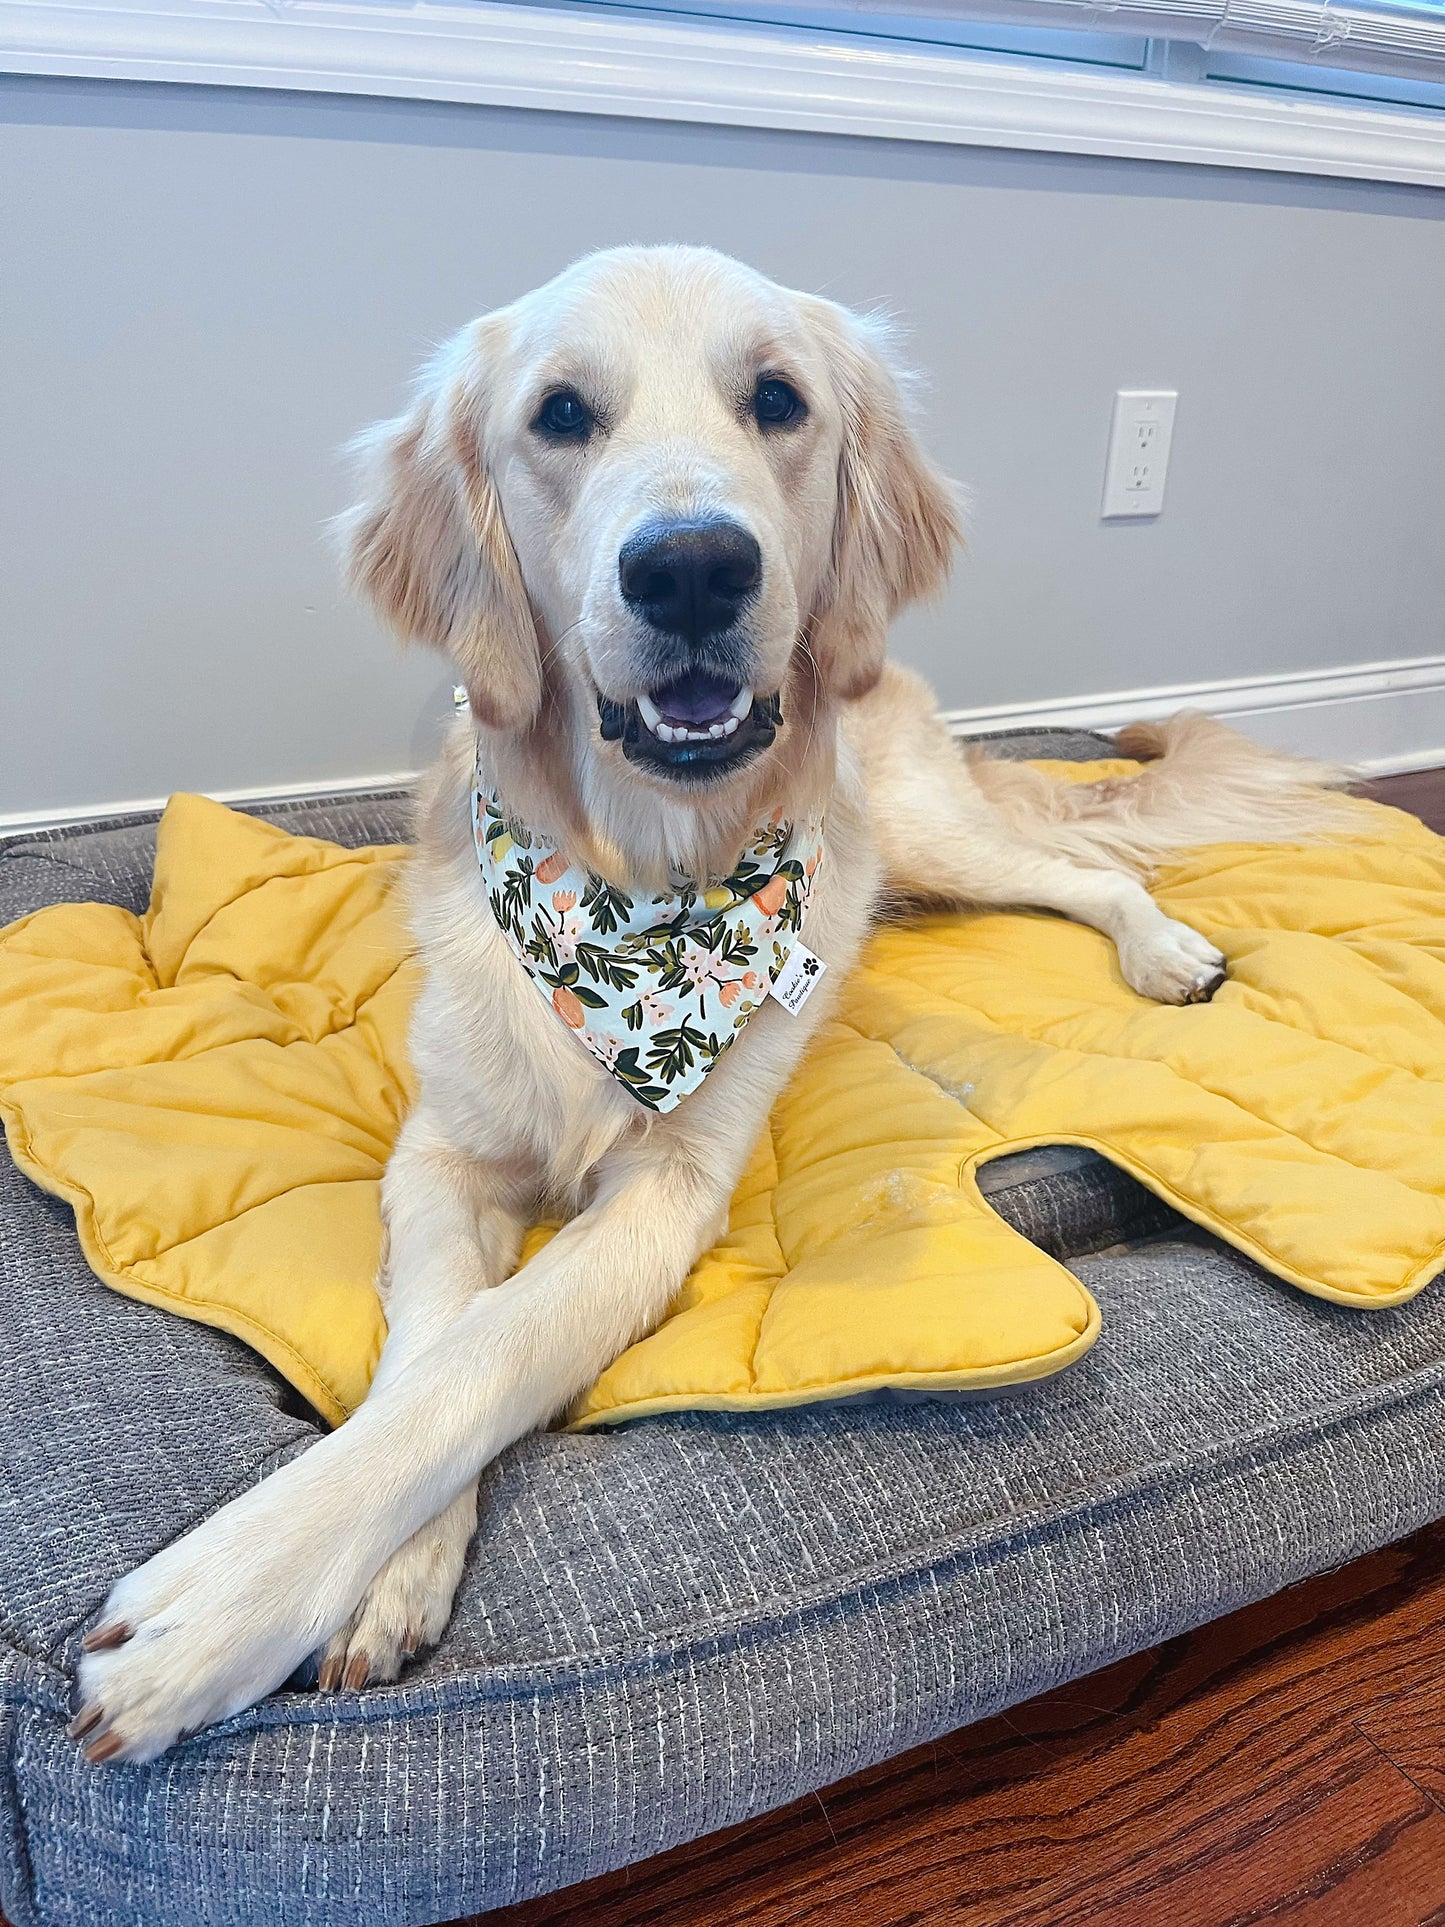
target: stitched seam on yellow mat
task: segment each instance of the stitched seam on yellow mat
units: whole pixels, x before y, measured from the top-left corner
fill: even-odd
[[[1201,1091],[1245,1118],[1309,1151],[1323,1162],[1337,1164],[1349,1171],[1365,1176],[1380,1176],[1341,1153],[1316,1144],[1303,1133],[1253,1109],[1242,1101],[1198,1078],[1187,1077],[1168,1059],[1136,1056],[1132,1053],[1083,1049],[1077,1046],[1047,1044],[1048,1048],[1068,1051],[1077,1057],[1107,1064],[1153,1064],[1164,1070],[1187,1090]],[[1432,1204],[1439,1201],[1436,1193],[1419,1187],[1392,1173],[1389,1180]]]
[[[1384,1069],[1433,1089],[1442,1080],[1427,1075],[1411,1066],[1387,1057],[1368,1054],[1347,1040],[1307,1027],[1280,1013],[1263,1011],[1246,1006],[1247,1014],[1258,1021],[1284,1030],[1290,1035],[1312,1043],[1325,1044],[1359,1060],[1365,1066]],[[1223,932],[1230,937],[1256,937],[1264,940],[1281,933],[1236,926],[1225,926]],[[1445,1022],[1434,1012],[1401,992],[1397,992],[1411,1006],[1430,1018],[1440,1032],[1445,1049]],[[1346,940],[1322,936],[1317,933],[1287,933],[1292,935],[1307,934],[1328,945]],[[1412,954],[1420,955],[1420,945],[1401,945]],[[1396,989],[1382,974],[1381,981]]]
[[[1247,1014],[1263,1023],[1275,1026],[1311,1043],[1325,1044],[1358,1060],[1362,1065],[1383,1070],[1391,1074],[1408,1078],[1432,1092],[1445,1078],[1445,1071],[1438,1077],[1430,1076],[1412,1066],[1381,1056],[1370,1055],[1347,1041],[1333,1037],[1322,1031],[1308,1028],[1283,1016],[1249,1008]],[[1445,1052],[1445,1026],[1432,1010],[1427,1012],[1441,1032],[1441,1049]],[[1419,1010],[1425,1008],[1417,1003],[1413,1007]]]
[[[281,876],[247,880],[233,897],[213,907],[202,922],[188,938],[181,953],[182,969],[192,948],[209,928],[217,917],[249,895],[255,894],[270,882],[280,880],[296,881],[303,877],[317,874],[317,870],[303,870],[296,872],[283,872]],[[178,988],[176,977],[162,983],[150,945],[150,929],[152,914],[149,908],[142,922],[141,952],[160,990]],[[353,866],[319,866],[322,872],[329,868],[354,867]],[[154,882],[151,896],[154,903]]]
[[[1249,1008],[1248,1014],[1261,1022],[1275,1026],[1312,1043],[1323,1043],[1359,1059],[1366,1066],[1389,1069],[1431,1088],[1445,1079],[1445,1069],[1438,1079],[1394,1059],[1367,1054],[1349,1041],[1299,1024],[1282,1014]],[[1036,1041],[1047,1041],[1039,1032],[1027,1032],[993,1018],[948,988],[910,970],[903,960],[889,967],[886,976],[900,978],[926,997],[942,997],[1000,1035],[1032,1035]],[[1309,936],[1326,945],[1340,943],[1348,947],[1350,933],[1336,935],[1325,933],[1240,925],[1216,925],[1227,938],[1268,940],[1272,936]],[[1404,1001],[1430,1018],[1445,1038],[1445,1018],[1398,990]],[[1407,954],[1420,955],[1424,946],[1402,939],[1393,939]],[[1358,926],[1372,936],[1380,935],[1376,927]],[[1109,1007],[1093,1003],[1086,1008],[1096,1013]],[[1394,990],[1396,986],[1381,972],[1381,980]],[[880,966],[863,963],[862,970],[877,970]],[[1045,913],[1012,912],[1037,917]],[[1162,1061],[1153,1059],[1130,1059],[1125,1061]]]
[[[283,1042],[247,1035],[230,1038],[186,1053],[179,1053],[156,1062],[186,1064],[200,1062],[210,1054],[258,1043],[269,1043],[277,1050],[290,1050],[301,1044],[320,1049],[323,1044],[345,1036],[357,1028],[369,1007],[415,959],[415,953],[409,950],[388,973],[365,996],[356,1006],[350,1017],[336,1028],[323,1031],[318,1037],[311,1037],[281,1011],[276,1012],[299,1033]],[[155,994],[176,989],[177,985],[161,985],[158,980],[153,987]],[[308,988],[304,981],[288,980],[295,987]],[[263,993],[274,1002],[270,991],[263,989]],[[97,1075],[93,1072],[75,1075]],[[148,1068],[143,1065],[131,1068]]]
[[[1012,1150],[1071,1143],[1093,1150],[1130,1173],[1188,1218],[1259,1261],[1276,1274],[1327,1300],[1360,1310],[1391,1309],[1417,1294],[1445,1265],[1445,1238],[1407,1273],[1402,1283],[1381,1294],[1351,1294],[1308,1274],[1275,1253],[1265,1241],[1211,1213],[1210,1208],[1180,1192],[1148,1164],[1116,1146],[1083,1133],[1064,1131],[1007,1137],[970,1102],[966,1105],[935,1071],[912,1062],[888,1039],[871,1039],[888,1043],[903,1066],[916,1072],[996,1135],[996,1144],[965,1155],[959,1170],[959,1185],[971,1182],[974,1193],[990,1213],[1006,1224],[973,1179],[974,1168]],[[1324,1151],[1284,1126],[1276,1126],[1223,1094],[1209,1093],[1323,1158],[1342,1164],[1347,1169],[1375,1175],[1335,1153]],[[1142,1058],[1047,1044],[1046,1049],[1071,1049],[1075,1055],[1103,1062],[1156,1063],[1188,1088],[1208,1088],[1199,1084],[1190,1085],[1172,1065],[1158,1058]],[[1437,1195],[1395,1179],[1414,1194],[1434,1203]],[[971,1015],[972,1008],[945,991],[941,994]],[[844,1019],[863,1038],[870,1035]],[[1018,1036],[1021,1032],[1001,1029],[1000,1034]]]
[[[354,852],[347,852],[340,862],[321,862],[246,881],[232,898],[214,906],[187,940],[182,959],[220,915],[249,895],[255,895],[273,883],[292,882],[351,869],[369,870],[379,867],[380,858],[374,855],[367,861],[367,852],[401,852],[401,857],[393,854],[388,860],[399,865],[410,846],[384,846],[366,846]],[[169,988],[175,984],[161,986],[148,943],[152,913],[149,907],[143,918],[138,918],[142,931],[142,952],[157,978],[158,987]],[[296,843],[315,840],[294,837],[293,833],[281,831],[277,834]],[[345,846],[323,843],[324,848],[343,850]],[[154,880],[150,902],[154,903]]]
[[[200,1230],[181,1237],[171,1244],[159,1247],[144,1259],[136,1262],[153,1263],[210,1232],[236,1222],[249,1213],[303,1188],[318,1184],[378,1181],[390,1151],[382,1157],[374,1178],[358,1177],[346,1179],[340,1178],[321,1178],[288,1184],[264,1198],[259,1199],[215,1223],[203,1226]],[[358,1005],[351,1019],[338,1029],[324,1033],[325,1039],[341,1037],[356,1028],[369,1005],[412,959],[407,955],[398,964],[367,997],[364,1003]],[[267,1040],[250,1037],[229,1039],[186,1055],[165,1059],[167,1063],[198,1063],[211,1054],[234,1050],[239,1046],[247,1046]],[[135,1282],[146,1289],[177,1303],[192,1305],[202,1302],[152,1286],[137,1278]],[[114,1259],[105,1247],[97,1228],[93,1240],[105,1254],[108,1263],[128,1277],[135,1276],[129,1267]],[[322,1040],[300,1036],[273,1047],[282,1050],[288,1050],[298,1045],[309,1045],[318,1049]],[[14,1136],[8,1121],[12,1109],[0,1099],[0,1107],[7,1119],[7,1136]],[[31,1081],[65,1083],[71,1081],[68,1076],[54,1079],[24,1080]],[[88,1199],[93,1222],[95,1214],[94,1201]],[[278,1334],[272,1334],[278,1345],[285,1343]],[[39,1169],[39,1159],[32,1157],[31,1162]],[[270,1329],[259,1324],[256,1328],[264,1331]],[[97,1073],[80,1073],[87,1077]],[[51,1188],[42,1183],[43,1190]],[[25,1143],[29,1151],[28,1136]]]
[[[1279,1257],[1263,1241],[1211,1213],[1209,1208],[1186,1196],[1144,1162],[1102,1140],[1079,1132],[1058,1131],[1012,1137],[967,1156],[960,1167],[960,1184],[971,1180],[975,1193],[990,1210],[994,1209],[973,1176],[978,1166],[1014,1152],[1054,1145],[1072,1145],[1092,1150],[1139,1181],[1190,1220],[1262,1263],[1266,1269],[1316,1296],[1357,1310],[1389,1310],[1415,1296],[1445,1264],[1445,1240],[1440,1243],[1406,1275],[1404,1283],[1380,1294],[1350,1293],[1300,1271],[1292,1262]]]
[[[878,1390],[891,1385],[913,1390],[941,1384],[951,1389],[966,1389],[968,1385],[993,1386],[1033,1382],[1051,1375],[1093,1344],[1101,1327],[1101,1316],[1093,1296],[1072,1272],[1016,1230],[1017,1241],[1043,1264],[1069,1280],[1085,1313],[1084,1328],[1064,1345],[998,1366],[956,1367],[900,1374],[871,1372],[830,1379],[827,1385],[778,1393],[758,1393],[756,1355],[763,1329],[761,1317],[748,1362],[749,1390],[741,1393],[659,1394],[639,1400],[622,1400],[570,1422],[567,1429],[584,1430],[657,1412],[695,1409],[744,1410],[826,1402],[837,1396],[836,1387],[859,1386]],[[834,1020],[861,1043],[885,1042],[900,1067],[931,1087],[941,1089],[934,1078],[903,1057],[891,1041],[874,1039],[846,1018]],[[784,1246],[777,1218],[777,1181],[768,1186],[768,1205],[782,1275],[769,1288],[768,1301],[795,1263]],[[775,1181],[781,1169],[774,1115],[770,1112],[766,1127]],[[990,1217],[1008,1225],[985,1201],[981,1200]],[[1005,1376],[1031,1370],[1031,1378]]]
[[[1002,1133],[966,1103],[934,1073],[905,1057],[893,1039],[874,1037],[848,1018],[838,1018],[837,1023],[864,1042],[881,1043],[890,1050],[900,1067],[918,1077],[987,1129],[994,1132],[995,1144],[964,1155],[959,1167],[958,1183],[962,1189],[964,1174],[974,1162],[993,1159],[1003,1141]],[[1056,1259],[1012,1225],[995,1209],[975,1186],[974,1193],[990,1217],[1005,1226],[1020,1243],[1047,1265],[1069,1280],[1087,1305],[1094,1307],[1092,1295],[1067,1265]],[[1050,1139],[1039,1142],[1061,1141]]]
[[[314,1038],[299,1036],[277,1046],[281,1049],[290,1049],[299,1043],[309,1043],[318,1048],[355,1030],[373,1003],[415,959],[415,951],[408,948],[391,970],[360,998],[348,1018],[334,1028],[325,1030]],[[313,987],[304,980],[286,980],[291,986],[305,989]],[[268,987],[263,993],[274,1002],[273,992]],[[182,1061],[195,1061],[192,1057]]]
[[[183,1247],[212,1232],[239,1222],[245,1216],[295,1192],[323,1184],[342,1184],[372,1182],[379,1182],[391,1153],[389,1149],[376,1161],[376,1168],[373,1174],[350,1177],[323,1177],[286,1183],[276,1190],[230,1213],[222,1219],[203,1225],[197,1230],[184,1234],[171,1243],[159,1246],[143,1259],[137,1259],[131,1263],[154,1263]],[[219,1050],[234,1048],[236,1042],[251,1044],[255,1039],[234,1040],[231,1044],[208,1047],[208,1052],[198,1053],[197,1057],[174,1061],[196,1062],[202,1056],[209,1054],[210,1049]],[[9,1117],[10,1108],[0,1099],[0,1108]],[[198,1302],[180,1295],[179,1302],[187,1303]],[[49,1081],[69,1082],[68,1078],[56,1080],[25,1080],[42,1082]],[[211,1112],[201,1112],[202,1116],[212,1116]],[[357,1155],[371,1155],[368,1153],[357,1153]]]
[[[348,1417],[352,1410],[309,1360],[302,1356],[289,1340],[250,1313],[196,1299],[155,1284],[137,1275],[130,1265],[114,1257],[100,1229],[95,1201],[85,1187],[68,1180],[63,1183],[35,1157],[21,1114],[0,1097],[0,1113],[4,1118],[6,1135],[14,1162],[43,1190],[59,1197],[80,1215],[77,1200],[84,1201],[84,1229],[93,1248],[99,1252],[114,1281],[124,1280],[133,1289],[126,1294],[152,1301],[159,1299],[186,1308],[187,1315],[241,1338],[244,1331],[219,1321],[223,1317],[267,1340],[298,1367],[305,1381],[328,1397],[335,1408]]]
[[[778,1192],[781,1170],[776,1138],[774,1111],[769,1109],[766,1130],[772,1164],[771,1180],[768,1187],[768,1206],[780,1271],[769,1288],[768,1295],[757,1323],[748,1360],[749,1395],[756,1395],[758,1373],[756,1362],[767,1314],[778,1286],[792,1269],[792,1263],[784,1248],[778,1218]]]
[[[1303,1025],[1282,1013],[1246,1007],[1247,1014],[1262,1023],[1273,1025],[1309,1042],[1325,1044],[1358,1059],[1365,1066],[1385,1069],[1432,1088],[1445,1078],[1445,1071],[1440,1078],[1431,1077],[1411,1066],[1383,1056],[1367,1054],[1349,1041]],[[1309,936],[1326,946],[1338,943],[1348,946],[1348,939],[1314,932],[1292,932],[1231,925],[1219,927],[1230,938],[1253,938],[1265,941],[1280,934]],[[1445,1022],[1433,1011],[1402,992],[1397,992],[1408,1004],[1430,1018],[1442,1033],[1442,1048],[1445,1048]],[[1422,946],[1401,942],[1401,947],[1411,954],[1419,956]],[[1395,986],[1381,972],[1381,981],[1393,990]]]
[[[202,1062],[209,1055],[256,1044],[271,1044],[272,1048],[284,1051],[300,1046],[318,1048],[357,1029],[370,1007],[415,960],[415,952],[408,950],[397,963],[365,996],[345,1022],[314,1037],[307,1035],[284,1012],[276,1012],[299,1033],[283,1042],[250,1035],[237,1036],[151,1062],[125,1067],[103,1067],[98,1071],[54,1074],[48,1077],[19,1079],[15,1082],[69,1082],[72,1078],[98,1075],[111,1068],[145,1069],[161,1064],[189,1064]],[[162,985],[157,979],[141,996],[146,996],[176,989],[177,985]],[[154,966],[142,947],[142,953],[154,978]],[[0,933],[1,945],[8,933]]]
[[[1055,1043],[1049,1036],[1034,1030],[992,1023],[997,1035],[1019,1037],[1050,1051],[1067,1052],[1076,1057],[1107,1065],[1153,1065],[1166,1072],[1186,1090],[1203,1092],[1261,1126],[1293,1141],[1322,1159],[1364,1176],[1380,1176],[1344,1155],[1314,1143],[1300,1131],[1256,1111],[1226,1091],[1217,1090],[1202,1078],[1186,1077],[1168,1057],[1135,1054],[1127,1051],[1096,1049],[1073,1043]],[[921,986],[905,971],[898,972],[917,988],[923,988],[929,996],[938,995],[975,1019],[981,1013],[947,990]],[[1392,1174],[1390,1180],[1429,1202],[1439,1203],[1438,1194]],[[998,1129],[970,1102],[969,1111],[992,1130]],[[925,1071],[930,1080],[943,1089],[937,1078]]]
[[[266,1196],[255,1200],[214,1223],[205,1225],[131,1262],[135,1264],[154,1263],[214,1232],[240,1223],[247,1215],[301,1191],[332,1184],[380,1183],[387,1159],[383,1158],[372,1175],[346,1178],[329,1176],[293,1181]]]
[[[993,1366],[939,1368],[904,1372],[872,1372],[831,1379],[827,1383],[783,1392],[753,1393],[662,1393],[626,1402],[571,1420],[566,1429],[580,1432],[661,1412],[699,1410],[740,1411],[789,1408],[805,1404],[838,1402],[840,1387],[853,1387],[841,1396],[852,1397],[890,1389],[952,1391],[1023,1388],[1055,1375],[1092,1347],[1102,1329],[1102,1317],[1096,1302],[1081,1284],[1079,1294],[1089,1312],[1082,1330],[1064,1344],[1026,1359]]]
[[[885,1044],[901,1068],[917,1076],[995,1135],[995,1145],[982,1147],[979,1152],[965,1154],[959,1168],[957,1183],[963,1190],[965,1175],[976,1161],[992,1161],[1004,1139],[997,1128],[968,1105],[935,1074],[905,1057],[893,1039],[873,1037],[847,1018],[839,1018],[840,1026],[851,1031],[860,1041]],[[1094,1318],[1099,1316],[1093,1296],[1067,1265],[1056,1259],[1012,1225],[989,1202],[975,1184],[972,1188],[974,1197],[980,1202],[990,1218],[1001,1224],[1045,1265],[1068,1279]],[[1040,1359],[1054,1354],[1035,1354]],[[988,1371],[994,1368],[973,1368]]]

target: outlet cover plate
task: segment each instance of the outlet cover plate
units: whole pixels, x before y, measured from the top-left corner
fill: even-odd
[[[1129,390],[1115,393],[1101,514],[1106,519],[1153,517],[1161,512],[1178,392]]]

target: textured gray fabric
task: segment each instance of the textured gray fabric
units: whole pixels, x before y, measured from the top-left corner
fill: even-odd
[[[1064,1260],[1122,1242],[1138,1242],[1183,1225],[1179,1215],[1126,1172],[1094,1152],[1080,1147],[1060,1146],[1013,1153],[979,1168],[978,1188],[998,1214],[1053,1257]]]
[[[112,1579],[312,1439],[315,1422],[257,1358],[225,1336],[125,1301],[93,1280],[78,1253],[68,1211],[0,1169],[0,1905],[16,1927],[373,1927],[434,1922],[555,1888],[753,1814],[1381,1544],[1445,1513],[1445,1292],[1370,1316],[1312,1301],[1197,1236],[1092,1154],[1063,1148],[1000,1161],[982,1174],[996,1208],[1062,1255],[1166,1229],[1164,1241],[1074,1262],[1104,1308],[1104,1338],[1072,1372],[997,1402],[841,1405],[746,1418],[693,1412],[587,1435],[525,1439],[491,1469],[457,1613],[440,1647],[397,1685],[346,1698],[287,1691],[148,1767],[90,1769],[65,1735],[79,1636]],[[149,881],[144,824],[0,845],[0,922],[50,896],[144,902]],[[397,799],[367,799],[329,813],[304,805],[277,819],[352,842],[395,835]]]
[[[1037,729],[976,733],[965,740],[983,750],[988,756],[1011,761],[1046,759],[1066,761],[1085,761],[1113,756],[1116,752],[1114,744],[1108,737],[1093,732],[1055,727],[1042,727]]]

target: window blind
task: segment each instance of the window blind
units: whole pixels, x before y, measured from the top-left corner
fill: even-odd
[[[1339,0],[906,0],[894,7],[881,0],[831,0],[827,7],[796,10],[860,24],[868,18],[882,26],[890,15],[1007,24],[1036,29],[1121,35],[1190,43],[1211,51],[1445,82],[1445,4],[1432,0],[1411,4],[1344,4]]]

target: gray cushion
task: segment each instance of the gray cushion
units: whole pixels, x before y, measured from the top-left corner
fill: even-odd
[[[288,1690],[149,1767],[88,1768],[65,1735],[79,1635],[112,1579],[315,1437],[315,1421],[260,1361],[231,1339],[126,1301],[95,1282],[78,1256],[68,1212],[3,1167],[0,1176],[0,1690],[0,1905],[14,1924],[161,1927],[430,1923],[549,1890],[736,1821],[1364,1552],[1445,1513],[1445,1295],[1437,1288],[1397,1311],[1357,1314],[1306,1298],[1185,1228],[1097,1158],[1045,1150],[990,1167],[994,1204],[1056,1252],[1116,1247],[1074,1262],[1105,1310],[1104,1338],[1073,1372],[1013,1396],[975,1404],[883,1401],[753,1417],[685,1413],[588,1436],[525,1439],[492,1468],[457,1613],[440,1647],[398,1684],[344,1699]],[[149,879],[146,824],[23,838],[0,847],[0,922],[46,900],[92,896],[143,904]],[[351,842],[396,834],[398,798],[266,812]]]
[[[1014,761],[1045,759],[1068,761],[1083,761],[1116,755],[1117,751],[1109,738],[1089,731],[1052,727],[975,733],[966,740],[981,747],[992,757]]]

